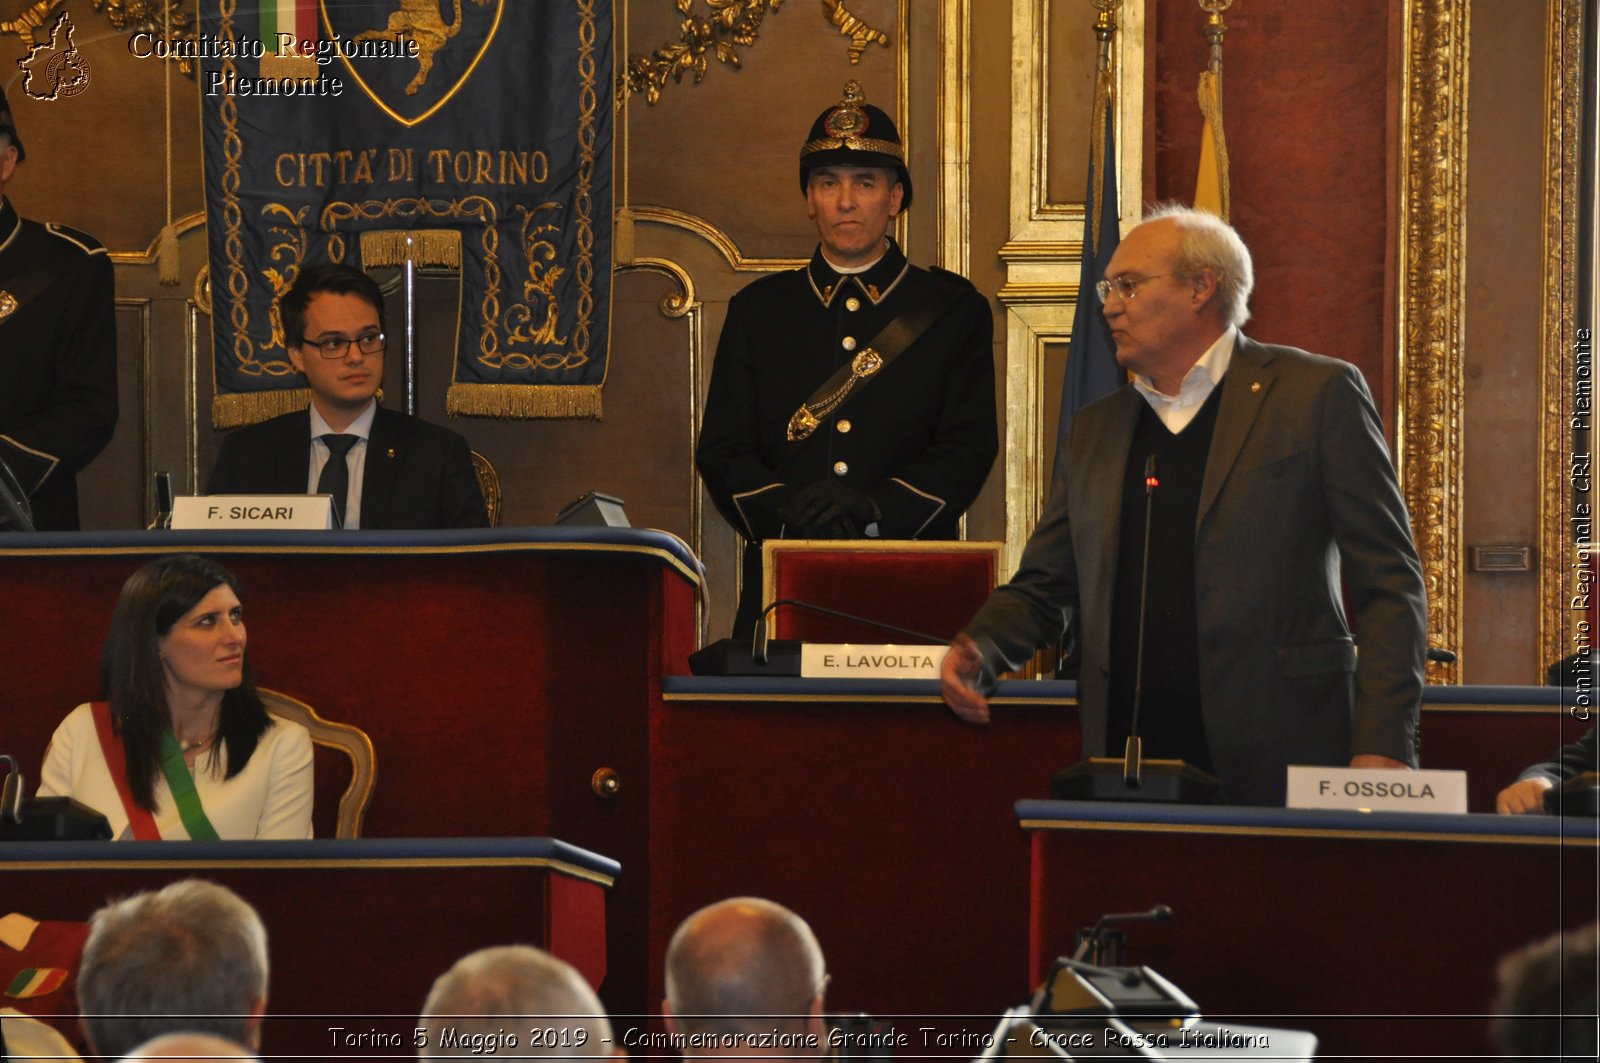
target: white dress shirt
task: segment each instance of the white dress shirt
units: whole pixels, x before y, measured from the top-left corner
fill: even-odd
[[[360,416],[340,433],[336,433],[327,423],[313,403],[310,407],[311,453],[307,493],[316,494],[321,475],[330,455],[329,447],[320,437],[329,434],[347,434],[359,437],[346,456],[349,478],[348,493],[342,527],[349,529],[360,528],[361,498],[367,445],[375,415],[376,403],[375,397]]]

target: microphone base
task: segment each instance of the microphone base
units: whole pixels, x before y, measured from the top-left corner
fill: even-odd
[[[72,798],[63,797],[25,799],[21,806],[21,823],[14,823],[0,818],[0,841],[68,841],[111,840],[112,832],[105,816]]]
[[[689,655],[691,673],[698,676],[783,677],[798,677],[800,673],[801,645],[800,640],[769,640],[768,645],[768,660],[766,664],[758,664],[753,659],[752,640],[727,638],[713,643]]]
[[[1220,784],[1215,777],[1181,760],[1159,759],[1143,759],[1140,786],[1129,786],[1124,777],[1125,765],[1123,758],[1092,756],[1055,773],[1051,779],[1051,794],[1054,799],[1064,800],[1189,804],[1214,804]]]

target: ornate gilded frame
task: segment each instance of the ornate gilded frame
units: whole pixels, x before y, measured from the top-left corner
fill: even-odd
[[[1579,178],[1583,146],[1581,133],[1583,0],[1550,0],[1546,28],[1546,86],[1543,218],[1544,304],[1542,308],[1540,454],[1539,661],[1549,663],[1573,651],[1570,640],[1583,610],[1572,609],[1574,574],[1581,560],[1575,545],[1572,509],[1573,414],[1575,378],[1572,355],[1579,300]]]
[[[1403,15],[1403,74],[1400,136],[1402,156],[1397,274],[1399,279],[1397,465],[1424,570],[1430,646],[1459,648],[1462,574],[1462,421],[1464,366],[1467,108],[1469,0],[1406,0]],[[1455,682],[1458,666],[1435,666],[1432,679]]]

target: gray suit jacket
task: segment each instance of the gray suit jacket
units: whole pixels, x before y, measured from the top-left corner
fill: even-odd
[[[1287,764],[1345,764],[1354,753],[1379,754],[1417,764],[1417,725],[1425,656],[1425,600],[1421,569],[1375,406],[1361,375],[1350,363],[1265,344],[1238,337],[1206,465],[1196,526],[1196,589],[1203,717],[1225,801],[1282,805]],[[986,670],[1014,669],[1077,618],[1082,649],[1080,713],[1086,755],[1105,754],[1112,598],[1116,570],[1123,474],[1143,397],[1129,386],[1079,412],[1074,421],[1064,468],[1012,581],[996,591],[967,629],[984,651]],[[1146,667],[1160,667],[1160,646],[1146,647]],[[1361,649],[1360,656],[1344,611],[1347,602]]]

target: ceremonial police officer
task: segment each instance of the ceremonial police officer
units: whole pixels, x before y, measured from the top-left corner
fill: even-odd
[[[103,449],[112,436],[118,415],[112,267],[105,249],[84,233],[54,224],[42,224],[20,218],[3,190],[26,155],[4,94],[0,91],[0,463],[0,474],[9,490],[31,503],[33,525],[39,530],[75,530],[80,526],[75,475]]]
[[[912,203],[912,188],[901,137],[887,114],[867,102],[859,82],[850,81],[840,102],[818,116],[800,153],[798,178],[820,243],[807,266],[759,279],[732,297],[720,338],[697,449],[697,466],[720,512],[745,540],[743,587],[733,634],[749,636],[761,607],[761,541],[771,538],[951,539],[988,474],[998,449],[994,388],[992,315],[988,301],[965,279],[943,270],[913,267],[888,232],[892,220]]]

